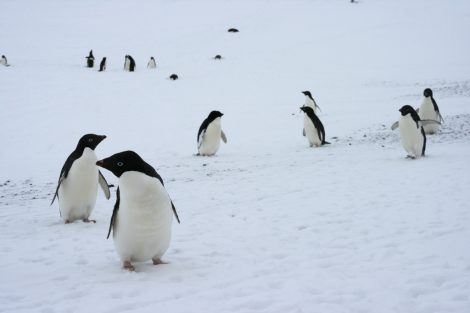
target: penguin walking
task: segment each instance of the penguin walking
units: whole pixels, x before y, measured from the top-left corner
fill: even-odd
[[[5,55],[2,55],[2,56],[0,60],[0,64],[8,67],[9,66],[10,66],[8,63],[7,59]]]
[[[100,142],[107,137],[93,134],[87,134],[80,139],[75,149],[66,160],[61,170],[56,191],[52,200],[51,205],[52,205],[56,197],[58,198],[60,215],[65,222],[67,224],[79,219],[85,222],[97,222],[93,220],[88,219],[95,205],[97,194],[98,183],[100,185],[107,199],[110,199],[110,187],[96,165],[97,158],[95,154],[94,150]]]
[[[304,106],[299,108],[305,113],[304,124],[304,131],[311,147],[315,146],[318,147],[325,144],[329,144],[329,142],[325,141],[325,131],[324,127],[322,123],[316,114],[313,108],[309,106]]]
[[[312,96],[310,91],[302,91],[302,92],[305,96],[305,102],[303,106],[306,107],[311,107],[314,111],[315,114],[317,114],[319,109],[320,109],[316,102]],[[309,116],[308,118],[307,114],[304,114],[304,126],[309,120]],[[304,127],[302,135],[303,134],[304,138],[306,136],[306,132]]]
[[[89,68],[93,68],[94,66],[94,58],[92,50],[90,50],[89,55],[90,56],[85,57],[87,60],[87,67]]]
[[[433,97],[433,93],[430,88],[426,88],[423,93],[424,98],[421,105],[419,109],[419,115],[422,120],[434,120],[439,122],[443,122],[443,119],[440,113],[438,105]],[[438,131],[440,127],[438,123],[435,123],[427,125],[423,125],[423,128],[426,134],[434,134]]]
[[[400,130],[401,143],[407,153],[408,153],[407,158],[415,159],[425,155],[426,143],[426,137],[425,132],[423,128],[423,122],[414,108],[409,105],[405,105],[399,109],[401,116],[398,122],[392,125],[392,130],[399,128]]]
[[[203,121],[199,129],[197,137],[198,149],[198,154],[196,155],[209,156],[213,155],[218,151],[220,144],[220,139],[222,139],[224,143],[227,143],[227,139],[225,134],[221,128],[221,118],[224,114],[219,111],[211,111],[207,118]]]
[[[149,61],[147,65],[147,68],[153,69],[156,68],[156,62],[153,56],[152,56]]]
[[[100,67],[99,71],[101,72],[106,70],[106,57],[103,57],[102,61],[100,63]]]
[[[168,248],[170,243],[173,213],[178,223],[180,222],[175,207],[166,190],[161,177],[152,166],[147,163],[136,153],[132,151],[124,151],[99,161],[95,164],[110,171],[119,178],[119,186],[116,193],[117,197],[110,223],[107,239],[113,231],[114,244],[118,255],[123,263],[124,268],[131,271],[136,270],[131,262],[143,262],[151,259],[154,265],[163,263],[161,258]]]

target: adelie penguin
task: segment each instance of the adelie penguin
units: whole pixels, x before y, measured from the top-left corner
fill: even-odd
[[[166,190],[161,177],[152,166],[147,163],[136,153],[132,151],[124,151],[99,161],[95,164],[110,171],[119,178],[119,186],[116,193],[117,197],[110,223],[108,234],[108,239],[112,230],[113,234],[114,245],[125,269],[132,271],[135,269],[132,262],[143,262],[151,259],[155,265],[163,263],[161,258],[168,248],[170,243],[173,214],[179,224],[179,219],[175,207]]]
[[[443,122],[443,119],[440,113],[439,108],[433,96],[433,92],[430,88],[426,88],[423,93],[424,98],[421,105],[419,109],[419,115],[422,120],[434,120],[438,122]],[[440,124],[436,123],[432,123],[434,124],[423,125],[423,128],[426,134],[435,134],[439,130]]]
[[[224,114],[219,111],[212,111],[208,116],[202,123],[198,131],[197,137],[198,151],[197,155],[208,156],[214,155],[218,151],[220,144],[220,140],[222,139],[224,143],[227,143],[227,139],[225,134],[221,128],[221,118]]]
[[[147,67],[147,68],[154,69],[157,67],[156,62],[153,56],[152,56],[149,61]]]
[[[89,68],[93,68],[94,66],[94,58],[92,50],[90,50],[89,55],[90,56],[85,57],[87,60],[87,67]]]
[[[1,59],[0,60],[0,64],[6,66],[10,66],[8,63],[7,59],[5,55],[2,55]]]
[[[221,60],[222,58],[222,56],[218,54],[219,55],[217,55],[213,58],[216,60]]]
[[[423,122],[414,108],[409,105],[405,105],[399,109],[401,116],[398,122],[392,125],[392,130],[399,128],[400,132],[401,142],[403,147],[407,153],[407,158],[415,159],[425,155],[426,143],[426,136],[423,127]]]
[[[325,131],[324,127],[322,123],[316,114],[312,107],[307,106],[303,106],[299,108],[304,112],[306,117],[304,120],[304,131],[309,142],[310,147],[319,147],[326,144],[330,144],[325,139]]]
[[[110,199],[110,187],[96,165],[97,159],[96,155],[94,151],[97,145],[107,137],[93,134],[87,134],[80,139],[75,149],[66,160],[61,170],[56,190],[53,198],[51,204],[52,205],[56,197],[58,198],[60,215],[66,224],[78,220],[82,220],[85,222],[96,222],[88,219],[95,205],[97,194],[98,184],[100,185],[107,199]]]
[[[320,109],[316,102],[312,96],[310,91],[302,91],[302,92],[305,96],[305,102],[303,106],[306,107],[311,107],[314,111],[315,114],[317,114]],[[304,125],[308,120],[309,119],[307,115],[308,114],[304,114]],[[306,133],[304,128],[303,131],[303,136],[306,136]]]
[[[100,63],[100,67],[99,71],[101,72],[106,70],[106,57],[103,57],[102,61]]]
[[[136,64],[134,60],[130,55],[126,55],[125,58],[124,69],[125,71],[134,72],[135,70]]]

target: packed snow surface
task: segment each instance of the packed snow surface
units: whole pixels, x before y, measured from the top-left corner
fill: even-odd
[[[0,66],[0,312],[157,312],[376,313],[470,313],[470,177],[470,2],[466,0],[443,1],[431,0],[363,0],[353,4],[346,0],[246,1],[182,1],[2,0],[0,14],[0,55],[6,55],[11,66]],[[99,159],[124,150],[134,150],[157,169],[178,210],[182,224],[173,223],[172,243],[163,258],[169,264],[136,263],[136,272],[125,271],[106,232],[116,195],[108,202],[100,191],[92,217],[97,224],[77,222],[66,226],[60,218],[57,203],[49,207],[62,165],[82,135],[90,132],[108,136],[95,150]],[[415,160],[406,159],[398,133],[389,128],[399,117],[398,109],[406,103],[419,108],[426,87],[432,88],[444,119],[440,134],[429,136],[426,157]],[[211,110],[223,111],[222,126],[228,140],[214,157],[197,157],[196,137],[198,128]],[[298,108],[304,103],[303,90],[310,90],[321,109],[319,115],[331,145],[311,149],[302,134],[303,116]],[[124,55],[131,54],[137,63],[136,73],[123,72]],[[95,68],[84,67],[90,48],[95,54]],[[107,71],[98,73],[100,58],[107,57]],[[157,69],[145,68],[151,56],[156,57]],[[119,182],[110,172],[102,170],[110,184]],[[167,78],[174,72],[181,78],[175,82]],[[226,32],[231,26],[241,30],[237,33]]]

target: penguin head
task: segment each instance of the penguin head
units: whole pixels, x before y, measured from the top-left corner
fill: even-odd
[[[96,166],[97,165],[106,169],[112,172],[115,176],[120,177],[124,173],[130,171],[135,171],[145,173],[148,165],[138,154],[133,151],[122,151],[124,152],[117,153],[109,157],[96,162]]]
[[[95,149],[100,142],[106,138],[106,136],[102,135],[91,134],[87,134],[83,136],[82,136],[78,143],[77,148],[77,149],[82,150],[88,147],[89,148],[93,150]]]
[[[219,117],[222,117],[224,114],[219,111],[213,110],[215,111],[211,111],[208,117],[209,120],[213,120]]]
[[[430,88],[426,88],[423,93],[424,97],[433,97],[433,93],[431,89]]]
[[[301,109],[304,113],[309,114],[315,114],[313,108],[312,108],[308,106],[302,106],[301,108],[300,106],[300,111]]]
[[[404,105],[403,107],[398,110],[400,111],[402,116],[407,116],[405,115],[410,114],[412,115],[417,114],[415,110],[412,106],[408,105]]]
[[[302,91],[302,92],[305,96],[311,98],[309,99],[313,99],[313,98],[310,91]]]
[[[152,57],[150,57],[151,60],[155,60],[154,59],[153,55]]]

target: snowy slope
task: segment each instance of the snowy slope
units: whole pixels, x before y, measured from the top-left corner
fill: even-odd
[[[470,3],[464,0],[364,1],[352,5],[347,1],[112,1],[4,0],[0,11],[1,53],[7,55],[11,67],[0,67],[0,218],[0,312],[332,312],[443,312],[470,313],[470,165],[470,97],[469,54]],[[134,274],[122,270],[111,240],[105,239],[115,197],[108,201],[100,194],[92,216],[98,223],[62,225],[56,204],[49,206],[61,166],[82,135],[89,132],[108,135],[96,150],[99,159],[130,148],[156,167],[178,209],[183,224],[173,224],[173,241],[164,258],[169,265],[137,264]],[[399,117],[398,109],[406,103],[418,107],[425,87],[432,87],[445,121],[441,133],[428,138],[427,157],[413,161],[406,159],[398,135],[388,127]],[[195,157],[197,128],[212,108],[225,113],[221,124],[229,140],[214,158]],[[310,150],[306,139],[301,136],[303,116],[299,112],[304,90],[310,90],[323,111],[319,114],[331,145]],[[97,64],[106,55],[109,67],[104,74],[84,67],[85,57],[93,48]],[[138,64],[136,73],[122,72],[125,54],[131,54]],[[145,69],[150,56],[156,57],[157,70]],[[236,35],[225,32],[231,26],[241,30]],[[166,78],[176,72],[181,79],[174,82]],[[118,182],[109,172],[104,172],[109,182]],[[218,53],[225,57],[220,62],[210,59]]]

